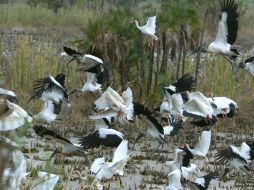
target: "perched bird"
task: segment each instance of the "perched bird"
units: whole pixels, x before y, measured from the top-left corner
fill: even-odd
[[[19,127],[20,127],[26,123],[31,123],[33,119],[32,118],[26,111],[16,104],[4,99],[0,99],[0,131],[4,131],[13,130]]]
[[[112,129],[101,128],[90,134],[80,139],[79,143],[80,145],[83,149],[87,149],[91,148],[98,147],[101,145],[103,145],[109,147],[116,147],[123,141],[124,137],[124,135],[120,132],[116,130]]]
[[[168,186],[164,189],[167,190],[178,190],[183,189],[181,182],[181,170],[179,169],[177,169],[168,174]]]
[[[205,159],[205,163],[208,163],[208,157],[207,159],[206,155],[209,149],[211,141],[211,131],[204,131],[201,133],[201,137],[200,137],[198,142],[194,148],[190,148],[188,144],[185,144],[183,148],[179,148],[187,153],[184,157],[183,164],[183,166],[188,167],[191,159],[192,159],[196,156],[201,157]]]
[[[50,124],[56,120],[58,120],[57,117],[60,112],[61,108],[61,104],[63,103],[57,104],[55,103],[51,100],[47,100],[49,101],[45,101],[44,104],[43,109],[38,113],[33,116],[34,119],[39,119],[45,121]]]
[[[63,145],[62,153],[80,152],[82,153],[84,152],[82,148],[77,144],[74,144],[69,140],[63,137],[51,130],[41,125],[34,125],[33,128],[36,134],[41,137],[46,139],[49,140],[56,142],[62,145]],[[59,153],[57,149],[52,153],[53,154],[49,157],[52,158],[55,154]]]
[[[147,126],[148,128],[147,132],[149,135],[151,137],[159,142],[159,146],[156,149],[156,150],[161,146],[163,150],[163,147],[166,142],[166,141],[164,138],[164,130],[162,126],[158,121],[157,119],[152,116],[152,112],[147,108],[143,105],[138,103],[134,103],[134,115],[138,116]],[[142,137],[146,136],[145,135],[144,133],[140,132],[137,138],[134,143],[133,148],[138,140]]]
[[[157,40],[159,39],[157,38],[159,37],[155,36],[156,22],[156,16],[151,16],[153,17],[149,17],[147,21],[146,25],[142,26],[139,26],[139,24],[137,20],[134,20],[135,23],[137,28],[144,34],[150,36],[152,39]]]
[[[254,57],[251,57],[247,59],[243,62],[240,62],[239,67],[243,69],[244,69],[250,73],[253,78],[254,78]]]
[[[191,181],[187,181],[187,183],[190,188],[190,189],[199,190],[207,190],[209,186],[212,179],[216,179],[218,177],[218,173],[216,172],[212,172],[208,174],[201,177],[196,178],[193,182]]]
[[[18,104],[18,100],[15,93],[11,91],[1,88],[0,89],[0,99],[6,99],[13,103]]]
[[[43,78],[36,81],[34,85],[34,89],[35,91],[31,98],[30,98],[28,102],[35,98],[38,99],[40,98],[43,102],[50,100],[57,104],[59,104],[62,102],[68,102],[69,104],[68,95],[66,90],[64,87],[65,76],[62,72],[61,74],[58,74],[55,78],[49,75],[48,77]]]
[[[250,162],[254,159],[254,148],[253,144],[243,142],[240,148],[238,148],[235,146],[231,145],[227,148],[218,152],[215,156],[216,162],[216,163],[220,164],[224,164],[228,162],[229,162],[229,167],[226,168],[223,175],[224,176],[233,169],[235,169],[239,171],[245,172],[250,175],[252,175],[248,172],[250,171],[249,166]]]
[[[95,178],[99,180],[104,179],[108,179],[112,178],[115,174],[122,176],[124,175],[124,168],[126,164],[129,159],[128,148],[128,142],[127,140],[123,140],[119,145],[115,151],[114,154],[112,161],[113,162],[107,162],[105,161],[105,157],[97,158],[95,160],[91,166],[90,171],[90,175],[95,176]]]

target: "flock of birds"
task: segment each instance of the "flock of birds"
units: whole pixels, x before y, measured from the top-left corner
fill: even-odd
[[[164,97],[160,105],[156,109],[151,109],[133,100],[133,94],[130,87],[124,88],[120,94],[109,86],[103,91],[102,87],[105,82],[103,57],[100,56],[100,48],[91,48],[87,53],[81,53],[69,47],[64,46],[65,53],[72,58],[68,63],[76,60],[79,65],[78,69],[86,72],[86,79],[82,88],[77,88],[68,91],[65,86],[65,75],[61,73],[54,77],[50,75],[44,78],[38,79],[34,84],[34,91],[28,102],[32,100],[39,100],[43,102],[43,109],[38,113],[33,115],[26,112],[21,106],[14,92],[0,88],[0,131],[12,131],[26,124],[30,125],[38,136],[50,140],[54,140],[63,145],[63,152],[84,152],[90,149],[101,146],[116,147],[111,163],[104,157],[97,157],[90,167],[89,175],[93,175],[96,180],[109,179],[115,175],[123,177],[125,165],[135,155],[128,152],[129,143],[122,132],[117,130],[116,126],[132,125],[137,120],[141,120],[146,128],[139,133],[132,147],[133,150],[137,141],[147,135],[158,142],[158,146],[154,151],[159,151],[159,147],[163,148],[167,142],[164,136],[175,136],[187,123],[204,128],[195,147],[185,144],[176,148],[174,160],[164,163],[169,169],[167,190],[175,190],[182,189],[187,186],[192,189],[207,189],[211,180],[218,178],[218,172],[210,172],[206,175],[199,176],[200,171],[193,159],[197,157],[204,159],[205,165],[209,164],[208,153],[211,141],[211,129],[219,119],[233,118],[238,109],[237,103],[229,98],[225,97],[207,97],[199,91],[193,91],[196,84],[191,74],[186,74],[170,85],[163,88],[162,92]],[[90,92],[101,96],[94,101],[94,113],[88,117],[93,121],[95,126],[95,131],[80,139],[79,143],[75,144],[43,125],[36,123],[40,120],[50,125],[54,125],[57,120],[63,104],[71,108],[69,96],[78,91],[83,92]],[[221,4],[221,14],[216,39],[206,49],[202,47],[197,50],[216,53],[228,56],[231,63],[240,55],[233,46],[237,36],[238,23],[237,4],[232,0],[223,0]],[[215,159],[218,164],[228,164],[224,176],[234,168],[251,176],[249,166],[254,157],[254,142],[243,142],[239,148],[233,145],[229,146],[215,155]],[[20,150],[17,144],[6,137],[2,136],[0,141],[12,147],[12,163],[10,167],[5,169],[3,175],[8,182],[9,189],[19,189],[22,180],[26,180],[27,172],[27,165],[29,161]],[[53,189],[59,178],[57,175],[41,172],[37,175],[45,179],[34,189]],[[154,41],[159,38],[155,36],[156,16],[149,18],[145,26],[139,26],[138,21],[135,21],[137,28],[143,33],[150,36]],[[243,62],[239,63],[239,67],[248,70],[254,78],[254,58],[252,57]],[[51,157],[55,156],[56,150]],[[193,180],[193,173],[196,178]]]

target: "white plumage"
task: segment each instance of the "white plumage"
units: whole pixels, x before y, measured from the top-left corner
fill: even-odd
[[[158,40],[158,38],[159,37],[155,36],[156,22],[156,16],[151,16],[153,17],[149,17],[147,21],[146,25],[142,26],[139,26],[139,24],[137,20],[135,20],[136,27],[144,34],[147,35],[156,40]]]
[[[96,158],[92,165],[90,169],[90,174],[94,175],[96,179],[100,180],[104,178],[105,179],[110,179],[113,175],[117,174],[123,176],[124,172],[123,170],[128,160],[129,156],[127,153],[128,151],[128,142],[129,141],[125,140],[121,142],[115,151],[112,161],[113,162],[105,162],[105,157],[100,158]]]
[[[27,122],[31,123],[32,121],[32,117],[28,115],[28,113],[23,109],[19,106],[13,103],[8,101],[9,100],[4,100],[0,99],[0,131],[4,131],[13,130],[23,125]]]
[[[79,89],[83,92],[94,92],[99,91],[100,93],[101,89],[101,84],[97,83],[96,74],[94,73],[86,72],[86,81],[84,81],[84,84],[82,88],[83,89]]]
[[[35,119],[40,119],[47,122],[47,123],[51,123],[56,120],[57,116],[58,115],[54,113],[54,106],[53,101],[49,100],[47,101],[45,101],[44,104],[43,109],[37,114],[32,117]]]
[[[181,170],[179,169],[177,169],[168,174],[168,187],[167,185],[166,190],[178,190],[182,189],[181,180],[180,182],[181,178]]]

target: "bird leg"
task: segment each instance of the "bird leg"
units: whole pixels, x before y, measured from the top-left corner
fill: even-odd
[[[163,144],[159,144],[158,146],[154,151],[154,152],[158,152],[157,151],[161,145],[160,153],[164,147],[164,145]]]

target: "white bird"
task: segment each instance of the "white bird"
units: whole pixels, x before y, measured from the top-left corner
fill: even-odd
[[[167,190],[178,190],[183,189],[181,182],[181,170],[179,169],[177,169],[168,174],[168,186],[164,189]]]
[[[212,106],[214,111],[214,115],[221,118],[226,117],[233,117],[237,111],[238,110],[238,106],[236,102],[231,99],[230,99],[226,97],[211,97],[213,98],[208,98],[208,100]]]
[[[169,169],[169,173],[175,171],[173,170],[181,169],[181,173],[182,177],[186,179],[186,180],[190,179],[193,174],[195,174],[195,175],[200,172],[197,166],[198,165],[192,164],[194,163],[189,163],[190,161],[190,159],[188,159],[188,155],[184,150],[177,148],[175,150],[175,157],[173,161],[166,161],[165,163],[166,165]],[[184,165],[186,166],[183,166]]]
[[[137,28],[144,34],[150,36],[152,39],[157,40],[159,39],[157,38],[159,37],[155,36],[156,22],[156,16],[151,16],[153,17],[149,17],[147,21],[146,25],[142,26],[139,26],[139,24],[137,20],[134,20],[135,23]]]
[[[239,65],[240,68],[244,69],[250,73],[253,78],[254,78],[254,57],[251,57],[249,58],[243,62],[242,61]]]
[[[1,88],[0,89],[0,99],[5,99],[9,100],[9,101],[14,103],[17,104],[18,104],[18,100],[15,93],[11,91]]]
[[[192,159],[196,156],[198,156],[204,158],[205,158],[205,162],[208,163],[208,157],[207,159],[206,155],[208,152],[210,146],[211,140],[211,131],[204,131],[201,133],[201,137],[200,137],[198,142],[194,148],[190,148],[188,144],[185,144],[183,148],[179,148],[183,150],[187,153],[186,156],[186,160],[188,157],[188,160]],[[183,165],[183,166],[188,167],[188,165],[184,164]]]
[[[35,91],[31,98],[30,98],[28,102],[32,100],[32,99],[39,98],[44,102],[49,101],[47,100],[52,100],[54,103],[59,104],[64,101],[69,103],[68,96],[66,89],[64,87],[65,80],[65,76],[62,72],[55,77],[55,78],[49,75],[49,76],[38,80],[35,82],[34,89]]]
[[[61,102],[59,105],[54,103],[52,100],[47,100],[49,101],[45,101],[44,104],[43,108],[40,112],[33,116],[34,119],[39,119],[45,121],[50,124],[56,120],[57,120],[57,117],[60,112],[61,108]]]
[[[128,124],[128,122],[133,120],[134,109],[132,101],[133,99],[132,92],[130,88],[128,88],[124,91],[122,92],[122,96],[119,95],[116,91],[109,87],[108,87],[106,91],[102,94],[100,98],[95,101],[96,108],[99,109],[104,109],[104,110],[89,117],[91,119],[96,120],[94,119],[110,118],[114,117],[114,121],[118,121],[121,125]]]
[[[128,153],[128,142],[129,141],[125,140],[121,142],[115,151],[112,161],[113,162],[107,162],[105,161],[105,157],[95,159],[90,169],[90,174],[94,176],[95,176],[95,178],[99,180],[104,179],[108,179],[112,178],[112,176],[117,174],[118,175],[122,176],[124,175],[124,171],[123,170],[128,160],[130,155]]]
[[[7,100],[0,99],[0,131],[4,131],[13,130],[24,125],[27,121],[27,123],[31,123],[33,119],[32,118],[26,111],[19,106]]]
[[[81,138],[79,143],[82,148],[87,149],[91,148],[98,147],[101,145],[103,145],[109,147],[117,147],[124,139],[124,135],[120,132],[116,130],[112,129],[100,128],[93,133],[89,134],[86,136],[82,138]]]
[[[87,77],[83,87],[82,87],[81,91],[84,92],[94,92],[99,91],[100,93],[101,89],[101,84],[97,83],[97,81],[96,77],[94,73],[86,72],[86,77]]]
[[[235,146],[231,145],[227,148],[223,150],[222,150],[215,155],[216,161],[217,163],[222,164],[229,162],[229,167],[225,169],[224,176],[232,169],[236,169],[237,170],[246,172],[248,175],[250,170],[249,167],[250,162],[254,159],[254,154],[253,143],[248,143],[243,142],[240,148],[238,148]]]
[[[174,160],[170,161],[166,161],[165,163],[166,165],[169,169],[169,173],[170,173],[177,169],[180,169],[183,164],[184,156],[185,155],[187,154],[184,150],[177,148],[175,150],[175,156]]]
[[[214,53],[218,53],[224,55],[236,57],[239,55],[236,48],[232,47],[233,43],[236,41],[238,28],[238,12],[237,14],[238,5],[233,1],[235,0],[223,0],[221,3],[221,9],[220,20],[218,24],[218,30],[216,36],[215,41],[212,42],[205,51],[207,52]]]

